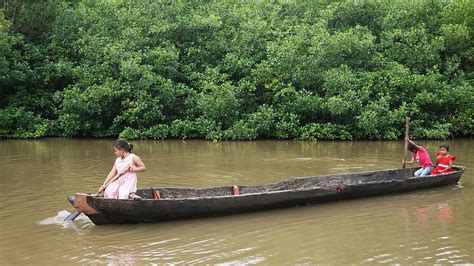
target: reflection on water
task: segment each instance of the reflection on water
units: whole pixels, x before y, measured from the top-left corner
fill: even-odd
[[[448,203],[438,203],[429,205],[416,208],[416,219],[420,225],[420,228],[424,230],[427,229],[429,224],[433,219],[430,218],[430,214],[435,211],[436,211],[438,219],[442,224],[442,225],[446,226],[448,221],[453,219],[454,217],[453,213],[452,208]]]
[[[469,167],[462,179],[462,185],[410,193],[247,214],[153,224],[94,226],[86,216],[81,215],[72,223],[63,222],[72,210],[65,197],[79,191],[94,191],[113,165],[114,155],[110,150],[111,140],[63,139],[46,139],[31,141],[9,140],[0,141],[0,164],[2,169],[0,179],[0,264],[57,264],[82,263],[123,265],[152,263],[239,264],[289,264],[404,263],[474,263],[473,201],[474,195],[471,170],[474,166],[474,142],[470,140],[456,140],[452,145],[453,152],[459,159],[455,162]],[[134,143],[136,152],[146,162],[148,171],[139,176],[139,186],[144,187],[158,186],[199,187],[239,184],[260,184],[279,181],[288,177],[321,174],[354,172],[399,167],[403,151],[401,142],[368,141],[362,142],[310,142],[276,141],[231,142],[180,141],[141,141]],[[439,142],[431,141],[423,144],[433,153]]]
[[[452,209],[449,205],[448,203],[439,203],[437,204],[438,210],[438,219],[443,222],[445,223],[454,218]]]

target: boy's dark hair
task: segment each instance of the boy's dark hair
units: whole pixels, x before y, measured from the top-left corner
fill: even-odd
[[[418,149],[417,148],[416,146],[411,143],[408,143],[407,149],[412,152],[415,153],[416,153]]]
[[[133,148],[133,145],[128,142],[127,141],[122,139],[119,139],[115,141],[114,146],[115,148],[120,149],[121,149],[127,152],[131,152]]]
[[[445,143],[443,144],[442,144],[438,147],[441,148],[445,148],[448,152],[450,148],[449,144]]]

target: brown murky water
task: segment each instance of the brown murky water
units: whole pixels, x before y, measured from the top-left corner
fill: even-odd
[[[66,139],[47,139],[43,140],[0,140],[0,264],[150,264],[176,263],[235,264],[285,264],[306,263],[315,264],[376,263],[474,263],[474,140],[458,139],[451,141],[453,154],[458,156],[456,163],[469,167],[458,186],[409,193],[224,217],[190,220],[153,224],[117,225],[96,227],[83,214],[71,224],[61,223],[72,209],[65,197],[74,193],[94,191],[101,183],[113,164],[112,140]],[[367,141],[363,142],[309,142],[275,141],[233,142],[177,141],[136,141],[134,150],[146,163],[148,170],[139,176],[139,186],[183,186],[198,187],[239,184],[259,184],[279,181],[288,177],[373,170],[400,167],[403,150],[402,142]],[[437,150],[437,141],[424,142],[431,154]]]

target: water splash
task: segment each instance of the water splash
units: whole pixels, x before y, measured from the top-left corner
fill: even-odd
[[[38,222],[38,224],[43,225],[58,225],[62,227],[63,228],[68,228],[72,226],[73,224],[77,222],[82,223],[91,223],[90,219],[86,216],[84,214],[80,214],[74,221],[65,221],[65,219],[72,213],[66,210],[62,210],[58,212],[56,216],[49,217],[42,220]]]

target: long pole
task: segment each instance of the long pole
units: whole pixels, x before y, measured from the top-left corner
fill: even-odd
[[[407,162],[406,164],[407,158],[408,141],[409,137],[409,128],[410,118],[408,117],[406,117],[405,138],[404,147],[404,156],[403,165],[403,169],[406,169]]]

